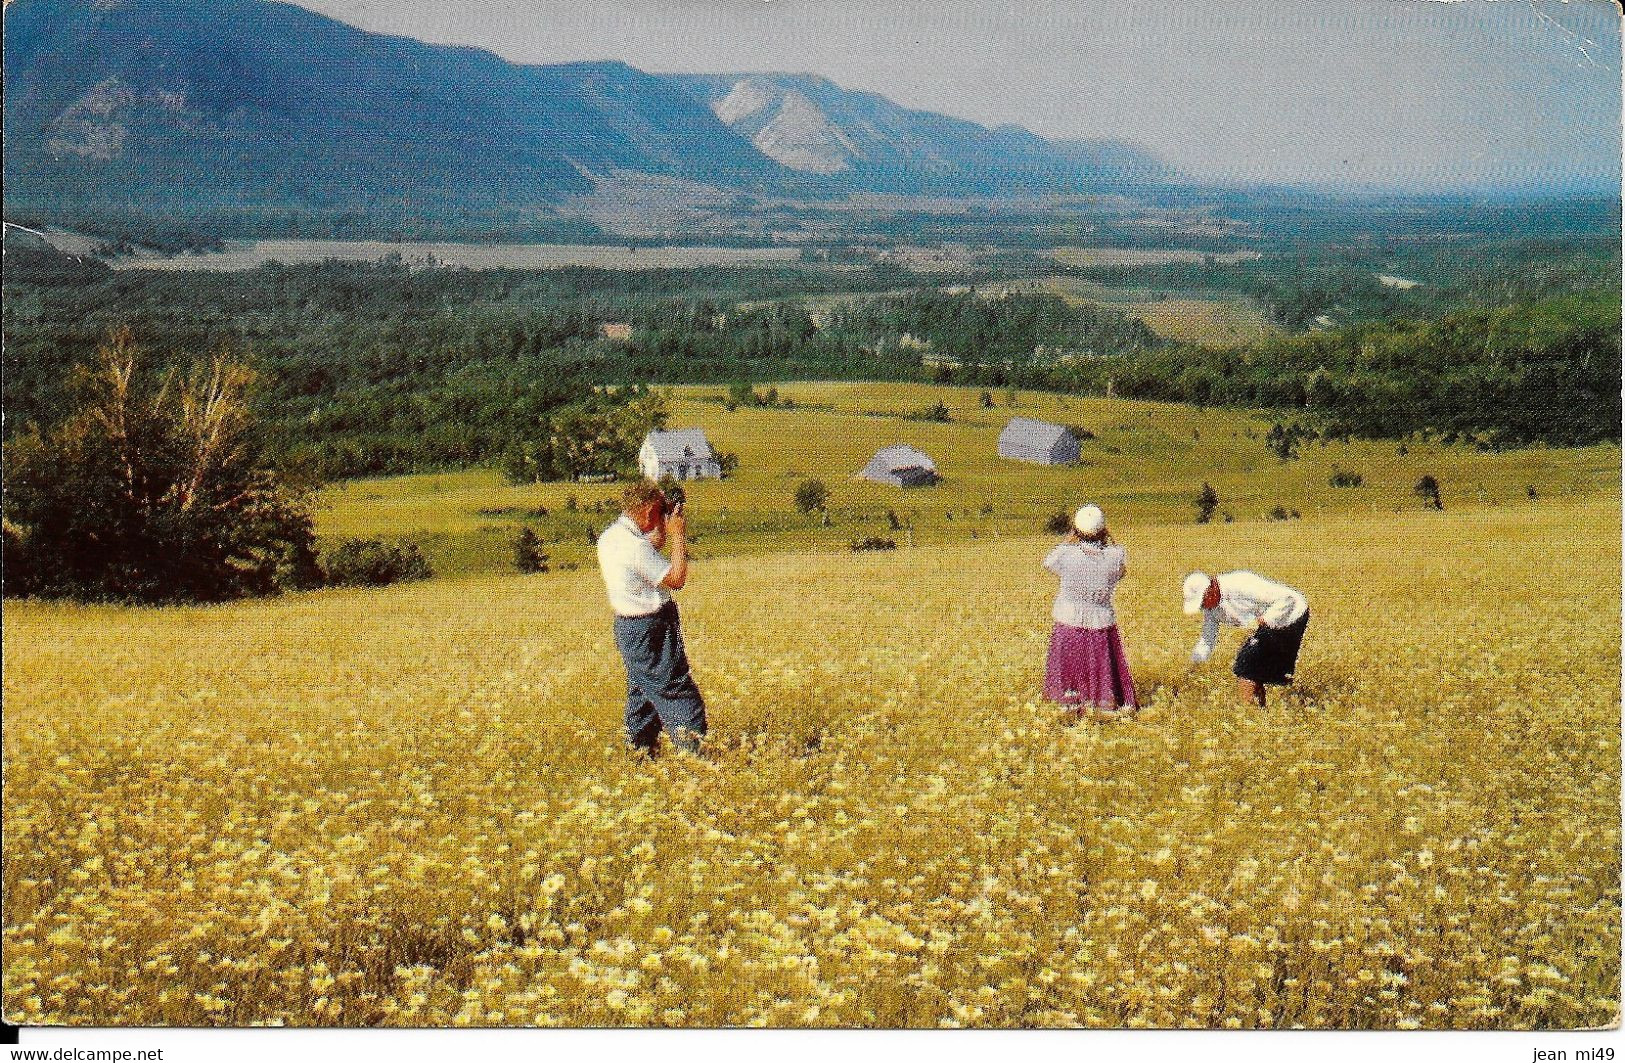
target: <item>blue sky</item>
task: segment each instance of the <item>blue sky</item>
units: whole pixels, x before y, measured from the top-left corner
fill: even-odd
[[[1619,181],[1621,44],[1619,15],[1609,0],[1222,0],[1200,4],[1169,0],[931,0],[299,0],[305,6],[363,27],[438,42],[477,45],[522,63],[615,58],[650,71],[789,71],[819,73],[849,87],[878,91],[904,104],[994,124],[1013,121],[1050,137],[1121,137],[1144,143],[1193,175],[1218,180],[1337,183],[1436,188],[1487,182],[1548,185]]]

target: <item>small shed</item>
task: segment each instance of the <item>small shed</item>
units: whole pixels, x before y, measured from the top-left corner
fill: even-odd
[[[925,453],[906,445],[897,445],[879,450],[857,476],[874,482],[907,488],[932,485],[940,478],[934,461]]]
[[[643,475],[654,480],[666,479],[687,480],[722,477],[720,461],[707,440],[703,428],[682,429],[649,431],[639,451],[639,468]]]
[[[1069,464],[1078,461],[1080,456],[1080,442],[1072,430],[1065,426],[1023,417],[1013,417],[1001,433],[998,442],[998,453],[1001,457],[1047,465]]]

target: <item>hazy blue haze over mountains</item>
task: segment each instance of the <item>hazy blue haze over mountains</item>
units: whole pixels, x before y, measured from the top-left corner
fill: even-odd
[[[614,61],[526,67],[481,51],[368,33],[289,4],[255,0],[21,0],[5,15],[5,195],[7,210],[275,208],[397,213],[544,213],[563,196],[592,190],[594,175],[631,172],[767,193],[832,194],[847,191],[966,193],[1065,191],[1167,176],[1158,160],[1130,145],[1053,143],[1015,126],[989,129],[956,118],[905,109],[878,95],[845,91],[819,77],[782,75],[654,76]],[[755,110],[741,105],[753,90],[767,97]]]

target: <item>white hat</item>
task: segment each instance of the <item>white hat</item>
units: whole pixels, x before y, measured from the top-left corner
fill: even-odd
[[[1202,611],[1202,603],[1211,581],[1209,576],[1205,573],[1198,571],[1189,574],[1183,581],[1184,612],[1188,615],[1193,615]]]
[[[1105,517],[1101,509],[1091,503],[1078,509],[1073,519],[1073,526],[1081,535],[1093,535],[1101,531],[1106,525]]]

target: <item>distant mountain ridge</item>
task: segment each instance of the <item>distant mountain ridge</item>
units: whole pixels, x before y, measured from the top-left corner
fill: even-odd
[[[592,190],[598,178],[641,174],[769,194],[832,195],[855,191],[997,194],[1076,190],[1121,179],[1162,179],[1167,168],[1130,145],[1057,143],[1013,126],[991,130],[960,119],[906,109],[874,93],[849,92],[822,78],[802,75],[652,75],[616,61],[522,66],[481,51],[371,33],[277,0],[22,0],[5,12],[6,209],[113,208],[155,211],[224,208],[449,214],[480,212],[495,217],[547,215],[562,198]]]
[[[753,73],[667,76],[708,104],[717,117],[769,157],[790,169],[842,178],[845,183],[875,191],[996,193],[1074,190],[1109,184],[1159,182],[1172,178],[1170,167],[1145,149],[1120,141],[1051,141],[1014,124],[991,128],[937,113],[905,109],[880,94],[844,89],[823,77],[807,74]]]
[[[25,0],[5,14],[6,200],[57,198],[163,204],[182,192],[192,204],[256,204],[369,208],[387,200],[431,208],[464,205],[535,205],[593,187],[588,174],[615,169],[684,176],[702,170],[727,183],[767,179],[779,168],[740,140],[703,106],[687,100],[658,78],[616,62],[521,67],[475,49],[446,47],[368,33],[289,4],[258,0]]]

